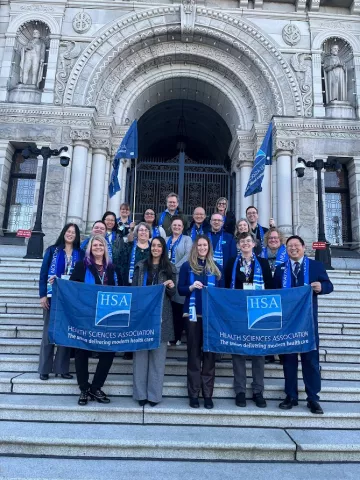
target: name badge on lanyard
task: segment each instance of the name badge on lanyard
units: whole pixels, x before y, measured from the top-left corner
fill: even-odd
[[[256,285],[252,283],[244,283],[243,285],[243,289],[246,290],[262,290],[265,288],[261,285]]]

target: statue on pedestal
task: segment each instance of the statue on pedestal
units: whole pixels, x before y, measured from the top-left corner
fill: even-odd
[[[326,100],[327,104],[333,101],[347,101],[347,82],[346,67],[339,57],[339,48],[336,44],[331,47],[330,54],[325,56],[324,61]]]
[[[33,37],[21,50],[20,73],[20,83],[34,85],[38,88],[42,80],[44,67],[46,46],[44,40],[40,38],[40,32],[36,28],[33,32]]]

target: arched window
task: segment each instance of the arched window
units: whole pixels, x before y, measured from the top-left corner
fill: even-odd
[[[36,157],[24,159],[22,155],[22,150],[16,150],[13,157],[6,204],[4,217],[3,228],[5,232],[16,232],[20,229],[29,229],[32,227],[34,199],[35,193],[36,173],[38,162]]]
[[[325,171],[325,193],[326,215],[326,238],[333,246],[348,246],[347,244],[352,241],[351,234],[350,195],[349,197],[348,175],[345,165],[342,165],[342,169],[340,172],[332,171]]]

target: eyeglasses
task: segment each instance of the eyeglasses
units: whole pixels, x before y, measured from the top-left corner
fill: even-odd
[[[268,240],[280,240],[279,237],[269,237]]]
[[[240,240],[240,245],[251,244],[254,242],[251,240]]]
[[[148,232],[150,231],[146,228],[142,228],[138,229],[138,232]]]
[[[225,205],[226,207],[227,203],[225,202],[219,202],[218,205]]]
[[[212,219],[213,222],[223,222],[223,220],[221,219]]]
[[[145,215],[154,216],[155,216],[155,213],[149,212],[145,212]]]

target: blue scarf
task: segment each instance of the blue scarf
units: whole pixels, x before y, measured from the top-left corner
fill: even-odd
[[[278,250],[276,256],[275,266],[277,266],[281,264],[286,262],[288,259],[289,258],[287,252],[286,247],[285,245],[281,245]],[[268,252],[267,247],[262,248],[262,252],[261,257],[267,259],[268,259]]]
[[[176,253],[177,247],[178,247],[183,235],[181,234],[175,242],[175,243],[172,244],[172,236],[168,238],[167,245],[168,253],[171,263],[175,264],[176,262]]]
[[[222,248],[223,240],[223,231],[222,229],[221,234],[215,249],[214,250],[214,258],[215,262],[219,264],[222,268],[223,264],[223,252]],[[212,234],[210,231],[208,234],[211,244],[212,242]]]
[[[64,249],[60,247],[56,247],[54,251],[53,255],[48,271],[48,279],[55,275],[59,278],[61,278],[61,275],[65,273],[70,275],[76,263],[80,259],[79,250],[74,249],[72,253],[71,264],[68,272],[65,272],[66,262]],[[50,295],[52,294],[52,284],[47,283],[47,294]]]
[[[158,237],[160,237],[161,236],[159,226],[155,226],[154,228],[153,226],[153,238]]]
[[[111,261],[111,263],[113,258],[112,251],[112,247],[114,242],[116,238],[116,232],[112,231],[111,233],[107,232],[105,236],[105,239],[107,243],[107,245],[109,257]]]
[[[194,224],[191,230],[191,237],[192,241],[196,241],[195,240],[198,234],[199,235],[203,234],[203,230],[202,225],[200,227],[198,231],[197,232],[196,225],[197,224]]]
[[[262,270],[261,266],[254,253],[252,255],[252,262],[254,262],[254,269],[253,284],[255,285],[255,289],[264,289],[264,284]],[[233,266],[232,273],[232,277],[231,288],[233,289],[235,288],[236,270],[238,263],[242,260],[242,256],[243,255],[239,254],[236,259]]]
[[[95,284],[95,278],[89,267],[90,266],[86,266],[86,270],[84,283],[89,284]],[[114,271],[114,275],[115,285],[118,283],[116,274]],[[105,270],[104,272],[104,277],[105,275]],[[100,282],[103,284],[103,281]],[[101,279],[99,275],[100,281]],[[104,278],[103,279],[104,281]]]
[[[192,322],[197,322],[196,305],[195,289],[194,289],[191,294],[189,302],[189,320]],[[208,275],[207,286],[215,286],[215,276],[213,275]],[[191,269],[189,273],[190,275],[190,279],[189,277],[190,285],[194,284],[195,278],[194,274],[192,270]]]
[[[177,208],[172,216],[167,208],[165,211],[163,211],[160,217],[159,224],[159,226],[162,226],[167,212],[168,214],[169,212],[170,217],[177,215],[178,215],[178,210]]]
[[[129,283],[132,283],[133,275],[134,275],[135,261],[136,252],[137,244],[137,239],[134,239],[133,245],[131,253],[130,261],[130,265],[128,279]],[[149,240],[149,244],[150,246],[150,242]]]
[[[283,273],[282,282],[282,287],[285,288],[291,288],[291,278],[292,274],[291,263],[290,259],[288,259],[285,265],[285,268]],[[309,279],[309,265],[310,263],[308,257],[304,256],[303,262],[304,274],[304,285],[308,285],[310,284]]]
[[[258,224],[259,233],[260,237],[260,242],[263,249],[264,246],[264,231],[262,226]]]

